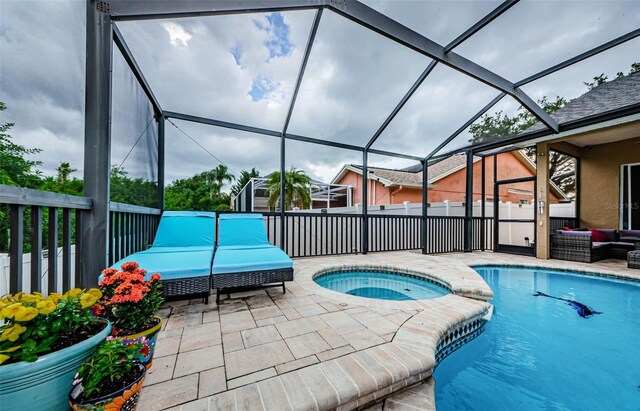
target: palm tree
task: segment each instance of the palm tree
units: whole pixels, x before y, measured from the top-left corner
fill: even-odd
[[[285,184],[285,210],[289,210],[293,207],[306,208],[310,206],[311,202],[310,190],[311,178],[303,171],[292,167],[290,170],[285,172],[284,182]],[[274,209],[276,205],[280,200],[280,172],[276,171],[269,176],[267,183],[267,192],[269,196],[268,202],[270,209]]]
[[[231,188],[231,195],[237,196],[244,187],[252,178],[256,178],[260,177],[259,172],[254,168],[252,168],[251,171],[243,170],[240,172],[240,176],[235,184]]]
[[[229,168],[223,164],[219,164],[216,168],[204,173],[208,183],[211,185],[211,189],[210,196],[211,198],[219,196],[222,188],[225,182],[231,182],[236,179],[230,172]]]

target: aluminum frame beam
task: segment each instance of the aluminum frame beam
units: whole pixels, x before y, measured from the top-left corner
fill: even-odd
[[[124,21],[158,19],[209,16],[251,13],[259,13],[311,9],[326,6],[330,0],[227,0],[221,1],[203,0],[160,1],[156,0],[109,0],[109,12],[114,21]]]
[[[525,93],[508,80],[452,51],[446,53],[444,47],[372,8],[354,0],[336,4],[330,3],[329,8],[342,16],[413,50],[440,62],[445,65],[512,96],[543,123],[557,133],[559,129],[557,122]]]
[[[444,51],[447,53],[468,39],[508,10],[521,0],[506,0],[488,14],[483,18],[445,46]]]
[[[506,96],[506,93],[501,93],[479,111],[464,124],[459,128],[432,151],[426,158],[427,161],[433,157],[434,155],[448,144],[484,114],[492,107],[499,102],[502,98]]]
[[[628,33],[594,48],[541,71],[515,83],[516,88],[537,80],[558,71],[598,54],[631,40],[639,36],[640,36],[640,28],[639,28]]]
[[[282,136],[282,132],[256,127],[229,122],[191,115],[168,111],[164,111],[162,116],[169,118],[230,129],[279,138]],[[319,139],[290,133],[287,133],[283,135],[286,139],[333,147],[360,152],[364,151],[364,148],[359,146]],[[420,157],[405,154],[371,149],[369,153],[414,160],[420,161]]]
[[[162,109],[159,103],[135,59],[126,42],[124,37],[115,23],[112,23],[113,35],[113,41],[120,51],[130,69],[136,78],[153,107],[157,117],[162,113]]]

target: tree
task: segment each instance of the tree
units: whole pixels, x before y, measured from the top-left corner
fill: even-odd
[[[170,210],[186,210],[217,211],[230,209],[230,196],[219,191],[221,186],[214,177],[213,169],[206,172],[200,173],[188,178],[175,180],[165,188],[165,209]]]
[[[211,189],[210,194],[210,198],[216,197],[220,195],[223,186],[225,182],[231,183],[235,178],[230,172],[229,168],[225,164],[220,164],[213,169],[207,172],[203,173],[209,181]]]
[[[110,172],[110,200],[112,201],[148,207],[157,207],[158,203],[158,186],[156,182],[140,178],[133,178],[129,177],[127,171],[113,165]]]
[[[596,87],[607,82],[608,80],[608,76],[607,76],[603,73],[601,73],[601,74],[592,78],[594,80],[591,82],[583,82],[583,84],[589,89],[587,90],[591,90]],[[617,76],[617,77],[621,77],[622,72],[619,72]]]
[[[230,191],[233,196],[237,196],[247,183],[253,178],[259,178],[260,176],[259,172],[254,168],[252,168],[251,171],[242,170],[238,179],[236,183],[232,186]]]
[[[290,170],[285,172],[284,182],[285,184],[285,209],[289,210],[294,207],[298,207],[303,209],[309,207],[311,203],[310,189],[311,179],[304,171],[292,167]],[[269,175],[267,183],[267,193],[269,197],[268,202],[270,208],[274,210],[276,206],[280,201],[280,190],[281,186],[280,179],[280,172],[276,171]]]
[[[26,157],[41,152],[41,150],[36,148],[30,149],[13,142],[11,136],[7,133],[15,123],[0,124],[0,184],[24,187],[29,188],[39,188],[41,181],[41,172],[35,168],[41,164],[37,161],[26,160]],[[4,111],[6,107],[5,103],[0,102],[0,111]]]

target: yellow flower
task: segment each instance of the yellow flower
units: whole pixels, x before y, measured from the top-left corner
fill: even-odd
[[[83,309],[89,307],[93,305],[98,301],[98,297],[94,295],[87,293],[86,293],[81,296],[80,300],[81,306]]]
[[[55,303],[57,303],[59,300],[63,298],[64,297],[60,294],[56,292],[53,292],[48,295],[47,299]]]
[[[26,294],[20,293],[22,294],[20,299],[19,300],[19,301],[27,303],[31,303],[36,302],[42,299],[42,295],[37,292],[35,292],[31,294]]]
[[[0,341],[4,341],[8,340],[12,342],[14,342],[18,339],[20,335],[26,331],[26,327],[17,324],[11,327],[5,328],[0,336]]]
[[[12,303],[2,309],[1,312],[2,316],[9,319],[13,318],[20,310],[23,307],[21,303]]]
[[[91,288],[91,289],[87,291],[87,293],[92,295],[96,297],[96,299],[100,299],[102,296],[102,292],[97,288]]]
[[[31,320],[36,317],[39,313],[37,309],[32,307],[27,307],[21,306],[18,311],[14,316],[15,321],[24,322],[30,321]]]
[[[0,364],[4,363],[4,362],[10,358],[9,356],[4,354],[0,354]]]
[[[83,290],[79,288],[74,288],[76,289],[69,290],[66,294],[65,292],[64,297],[76,297],[80,294],[81,294]]]
[[[36,303],[36,307],[39,313],[45,315],[50,313],[56,310],[57,306],[53,301],[49,300],[41,300]]]

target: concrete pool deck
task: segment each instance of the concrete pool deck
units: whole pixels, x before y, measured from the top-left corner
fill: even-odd
[[[206,305],[199,300],[170,302],[158,313],[165,319],[159,336],[153,365],[147,375],[138,410],[276,410],[351,409],[369,407],[373,410],[392,409],[435,409],[433,372],[437,353],[453,343],[478,331],[479,320],[488,314],[492,292],[470,265],[490,264],[535,266],[600,273],[640,281],[640,270],[627,269],[625,261],[609,260],[588,264],[485,252],[425,255],[411,251],[294,259],[295,281],[287,283],[287,293],[283,295],[280,287],[232,294],[216,306],[215,299]],[[324,289],[313,282],[313,275],[333,267],[346,268],[354,266],[376,268],[388,266],[438,280],[456,292],[433,300],[412,301],[384,301],[351,296]]]

